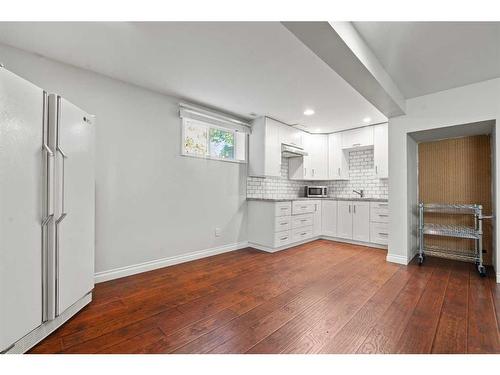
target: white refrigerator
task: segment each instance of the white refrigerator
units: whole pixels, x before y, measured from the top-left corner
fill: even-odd
[[[91,301],[91,293],[94,286],[94,236],[95,211],[94,144],[95,120],[92,116],[58,95],[49,93],[0,66],[0,353],[23,353],[47,336]]]

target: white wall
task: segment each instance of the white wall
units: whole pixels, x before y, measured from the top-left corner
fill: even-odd
[[[412,211],[416,202],[416,194],[414,172],[416,164],[413,141],[408,139],[408,133],[416,131],[452,126],[487,120],[496,120],[497,127],[500,123],[500,79],[495,79],[406,100],[406,115],[389,119],[389,205],[391,212],[389,228],[390,237],[389,241],[388,260],[406,263],[413,257],[415,249],[410,248],[417,243],[412,237],[414,222],[409,215]],[[495,187],[499,187],[500,167],[498,161],[495,167]],[[500,133],[495,131],[495,149],[499,150],[500,138]],[[499,257],[496,257],[496,272],[500,271]],[[500,221],[496,220],[495,226],[497,233],[500,228]],[[498,199],[495,204],[495,212],[500,212]],[[497,235],[496,248],[499,248]]]
[[[178,114],[177,99],[152,92],[84,70],[62,64],[0,44],[0,61],[9,70],[29,80],[50,92],[57,92],[82,108],[97,116],[96,133],[96,271],[100,272],[216,247],[233,248],[233,244],[247,241],[246,226],[246,180],[247,168],[245,164],[203,160],[180,156],[180,120]],[[214,234],[215,227],[223,228],[221,236],[216,238]]]

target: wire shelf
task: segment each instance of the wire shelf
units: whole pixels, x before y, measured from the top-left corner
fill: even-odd
[[[476,204],[440,204],[436,203],[430,204],[418,203],[419,221],[419,265],[423,264],[426,254],[433,255],[470,262],[476,262],[478,270],[481,276],[486,276],[486,270],[483,264],[483,259],[482,254],[483,250],[482,243],[483,232],[482,231],[483,219],[489,218],[482,215],[482,205]],[[474,250],[462,249],[454,249],[435,246],[429,246],[425,244],[425,235],[444,236],[474,240]],[[474,219],[474,227],[464,225],[450,224],[425,223],[425,212],[443,213],[446,214],[464,214],[473,215]]]
[[[465,250],[457,249],[442,248],[435,246],[426,246],[424,249],[426,255],[455,260],[458,260],[473,263],[477,262],[479,259],[478,255],[474,251],[470,252]]]
[[[453,214],[477,214],[479,210],[483,209],[481,205],[471,204],[445,204],[431,203],[429,204],[423,204],[424,212],[442,213]]]
[[[428,223],[423,225],[423,233],[430,235],[443,236],[460,238],[471,239],[479,239],[479,235],[475,228],[460,225],[440,224],[434,224]]]

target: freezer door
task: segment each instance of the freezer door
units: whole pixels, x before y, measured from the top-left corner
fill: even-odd
[[[27,81],[0,67],[0,291],[0,351],[3,351],[42,323],[42,295],[43,291],[42,278],[42,242],[47,240],[46,224],[42,232],[42,222],[46,213],[44,205],[46,196],[45,185],[47,181],[46,169],[50,169],[48,149],[41,148],[46,136],[44,131],[45,123],[46,96],[44,91]]]
[[[49,95],[50,113],[55,110],[57,115],[49,117],[57,120],[56,161],[55,228],[56,234],[56,313],[59,315],[94,288],[94,226],[95,204],[94,155],[94,126],[93,119],[84,111],[59,96]]]

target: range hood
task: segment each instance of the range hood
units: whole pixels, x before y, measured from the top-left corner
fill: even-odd
[[[282,144],[281,147],[281,152],[283,157],[287,158],[298,157],[306,156],[309,154],[302,149],[295,146],[288,145],[286,144]]]

